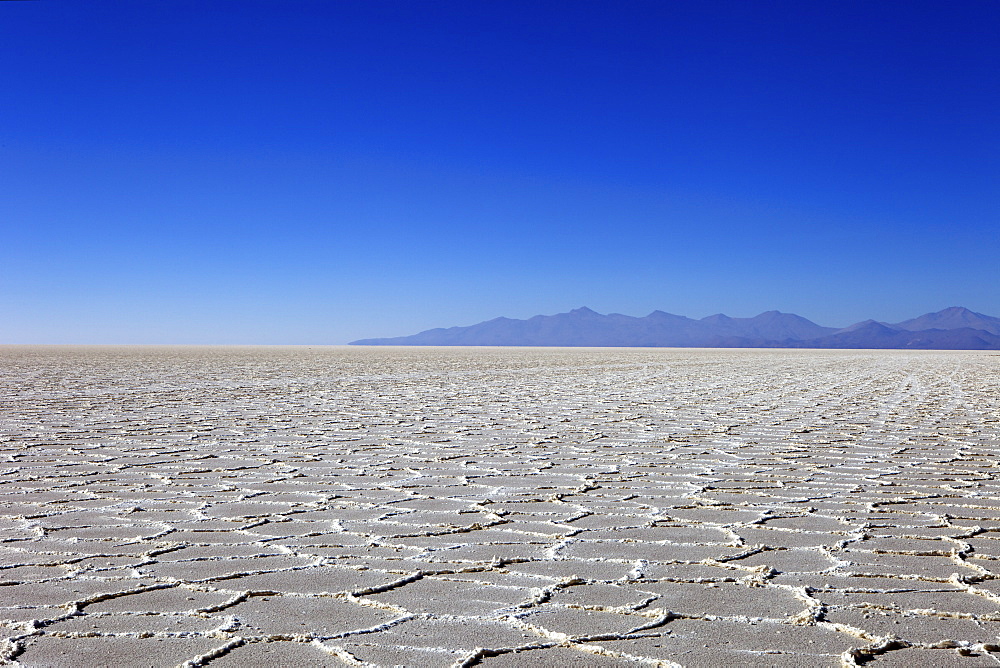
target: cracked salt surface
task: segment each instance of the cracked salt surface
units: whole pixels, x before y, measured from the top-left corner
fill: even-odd
[[[41,348],[0,346],[0,662],[16,666],[294,666],[967,665],[1000,665],[1000,389],[1000,355],[972,352],[389,348]]]

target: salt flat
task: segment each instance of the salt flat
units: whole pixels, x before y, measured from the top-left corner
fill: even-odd
[[[1000,355],[967,352],[615,349],[323,348],[38,348],[0,346],[0,661],[22,666],[126,666],[369,665],[455,666],[1000,665]]]

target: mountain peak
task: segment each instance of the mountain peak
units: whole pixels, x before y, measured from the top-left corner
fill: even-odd
[[[854,324],[840,330],[840,332],[874,331],[893,331],[892,328],[888,327],[884,324],[873,319],[869,319]]]
[[[960,306],[952,306],[937,312],[924,314],[924,315],[897,323],[893,326],[902,329],[912,331],[931,329],[942,329],[946,330],[968,328],[982,330],[995,335],[1000,335],[1000,319],[975,312]]]
[[[570,314],[577,315],[600,315],[594,311],[586,306],[583,306],[569,311]]]
[[[940,310],[936,315],[973,315],[980,316],[981,314],[976,313],[964,307],[958,306],[953,306]]]

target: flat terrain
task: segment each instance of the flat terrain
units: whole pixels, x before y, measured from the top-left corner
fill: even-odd
[[[0,639],[0,661],[22,666],[323,666],[332,665],[487,666],[764,665],[987,666],[1000,664],[1000,360],[996,353],[628,349],[308,348],[0,348]]]

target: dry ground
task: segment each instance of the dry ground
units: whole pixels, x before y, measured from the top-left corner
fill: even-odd
[[[1000,665],[1000,355],[985,353],[632,349],[204,348],[0,348],[0,360],[0,639],[0,661],[26,666],[321,666],[332,665],[493,666],[746,665]]]

